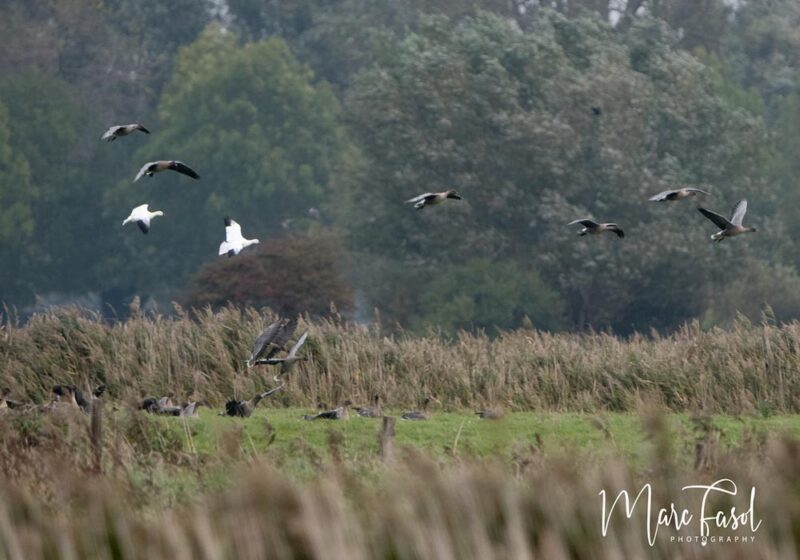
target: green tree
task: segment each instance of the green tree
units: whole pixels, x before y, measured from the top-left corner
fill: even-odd
[[[32,207],[37,195],[31,182],[29,165],[26,159],[10,145],[9,110],[0,102],[0,260],[3,264],[0,268],[0,301],[11,303],[26,293],[26,281],[21,270],[25,259],[25,247],[32,237],[35,226]]]
[[[179,50],[172,76],[160,99],[154,133],[137,153],[121,183],[106,198],[107,212],[123,219],[131,207],[147,202],[166,213],[158,234],[154,232],[147,241],[131,240],[130,232],[121,232],[127,248],[110,267],[119,266],[129,258],[136,263],[132,285],[163,293],[183,281],[204,261],[216,258],[217,248],[224,236],[223,217],[229,215],[242,225],[245,234],[263,240],[281,230],[282,221],[306,215],[308,209],[326,203],[331,175],[347,145],[338,119],[339,107],[334,95],[325,83],[315,83],[312,72],[294,59],[284,41],[277,38],[240,45],[235,36],[211,25],[194,44]],[[130,181],[140,165],[153,159],[179,159],[197,170],[202,178],[197,182],[172,172],[144,179],[133,185]],[[170,242],[157,241],[160,234]]]
[[[661,310],[659,327],[670,328],[701,312],[714,279],[707,269],[707,225],[689,204],[668,206],[647,203],[648,195],[682,185],[704,185],[714,190],[722,212],[744,195],[769,202],[764,175],[760,170],[766,160],[766,132],[760,118],[719,96],[719,75],[689,54],[674,47],[676,35],[659,20],[642,18],[623,35],[594,16],[569,19],[550,10],[538,10],[524,33],[504,19],[485,14],[455,22],[439,17],[426,19],[420,29],[398,42],[390,57],[358,76],[347,104],[352,129],[365,160],[353,174],[348,221],[354,245],[369,253],[415,266],[422,280],[446,263],[459,264],[478,257],[532,263],[547,284],[556,287],[574,326],[612,327],[624,333],[653,324],[651,312]],[[589,217],[620,222],[629,235],[625,238],[576,238],[564,225],[574,218]],[[455,186],[466,200],[417,212],[401,202],[417,193]],[[670,278],[678,283],[679,291],[668,288]],[[749,240],[736,247],[746,253]],[[730,256],[725,247],[717,253]]]
[[[426,287],[420,298],[421,311],[418,318],[422,326],[434,325],[451,333],[461,329],[482,329],[493,333],[496,328],[519,328],[526,318],[538,329],[556,330],[563,327],[563,305],[556,293],[543,282],[537,273],[525,270],[515,261],[493,262],[487,259],[475,259],[462,264],[452,265],[440,270],[426,283]]]

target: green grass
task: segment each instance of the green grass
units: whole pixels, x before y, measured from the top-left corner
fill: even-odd
[[[452,458],[496,458],[508,462],[516,453],[533,449],[547,455],[574,455],[578,461],[617,457],[641,466],[650,458],[654,444],[640,416],[629,413],[588,414],[578,413],[541,413],[519,412],[509,413],[501,420],[489,421],[468,413],[438,413],[429,421],[405,421],[397,418],[395,442],[399,449],[424,450],[444,460]],[[217,456],[224,448],[243,459],[264,454],[289,475],[303,477],[314,472],[316,463],[330,458],[332,446],[337,448],[342,460],[367,464],[377,459],[377,433],[381,421],[355,416],[348,420],[311,422],[302,419],[305,409],[260,409],[252,417],[245,419],[221,417],[214,411],[202,410],[199,417],[191,419],[161,418],[157,420],[164,430],[183,439],[183,449],[201,456]],[[710,417],[713,429],[718,430],[722,449],[729,449],[741,445],[746,439],[768,433],[787,433],[800,437],[800,415],[738,417],[717,415]],[[689,414],[671,414],[665,417],[671,437],[671,447],[678,460],[692,464],[695,443],[704,431]],[[269,440],[273,431],[275,436],[271,445]]]

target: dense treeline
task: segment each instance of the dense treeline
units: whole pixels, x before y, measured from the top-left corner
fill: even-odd
[[[546,329],[668,330],[694,318],[706,326],[729,323],[740,312],[756,319],[767,304],[781,321],[800,317],[800,239],[793,225],[800,111],[800,9],[791,1],[645,0],[621,3],[587,0],[564,2],[305,0],[301,2],[76,0],[69,3],[13,0],[0,7],[0,275],[0,298],[23,310],[93,294],[95,305],[121,313],[134,294],[167,308],[171,299],[195,305],[229,300],[320,314],[332,302],[362,318],[378,307],[385,318],[411,328],[504,328],[528,325]],[[723,213],[744,196],[750,200],[749,220],[759,234],[712,247],[707,240],[713,230],[689,201],[669,206],[647,203],[647,195],[685,184],[710,189],[714,196],[701,203]],[[262,242],[251,265],[213,262],[228,213]],[[199,183],[174,175],[130,184],[142,162],[162,158],[183,160],[200,172]],[[626,239],[579,239],[563,224],[586,216],[621,222]],[[132,207],[147,202],[166,213],[147,237],[119,225]],[[457,188],[466,200],[417,213],[402,201],[423,191]],[[107,126],[140,120],[154,132],[107,144],[98,139]],[[241,290],[268,282],[278,287],[243,295]],[[291,279],[314,269],[313,282],[295,283]]]

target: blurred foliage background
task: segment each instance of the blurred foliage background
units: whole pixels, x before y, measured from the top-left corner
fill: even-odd
[[[0,10],[0,299],[22,316],[47,305],[79,302],[119,317],[135,295],[165,311],[171,302],[218,306],[231,302],[324,316],[333,307],[359,321],[379,310],[386,323],[413,329],[506,329],[524,325],[551,330],[669,331],[694,318],[706,326],[729,323],[740,313],[756,319],[768,305],[777,321],[800,319],[800,233],[793,225],[800,194],[794,183],[800,167],[800,9],[793,0],[513,0],[397,0],[302,0],[294,3],[265,0],[7,0]],[[700,203],[724,214],[744,196],[751,202],[747,222],[760,232],[712,247],[707,237],[715,230],[694,208]],[[236,259],[217,258],[224,215],[232,215],[260,245]],[[130,183],[141,165],[151,159],[180,159],[201,173],[198,183],[173,173]],[[588,216],[621,223],[627,237],[579,238],[564,224]],[[119,225],[133,207],[146,202],[165,213],[148,236]],[[418,212],[402,202],[418,193],[456,187],[465,200]],[[646,201],[649,194],[688,185],[711,190],[713,198],[658,205]],[[153,133],[106,143],[98,140],[108,125],[142,121]]]

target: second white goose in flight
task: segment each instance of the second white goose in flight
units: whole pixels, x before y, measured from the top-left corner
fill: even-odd
[[[733,237],[742,233],[757,232],[756,228],[742,226],[742,222],[747,209],[747,200],[743,199],[734,206],[732,211],[730,220],[714,212],[708,210],[702,207],[698,209],[703,215],[719,227],[722,230],[710,236],[713,242],[720,242],[729,237]]]
[[[163,211],[157,211],[151,212],[148,208],[149,204],[143,204],[133,209],[128,218],[125,219],[122,224],[124,226],[131,222],[135,222],[142,232],[145,234],[149,233],[151,218],[164,215]]]
[[[251,245],[260,243],[258,239],[245,239],[242,235],[240,225],[229,217],[225,217],[225,224],[226,240],[222,242],[219,248],[219,255],[227,254],[230,257],[237,255],[245,248]]]

